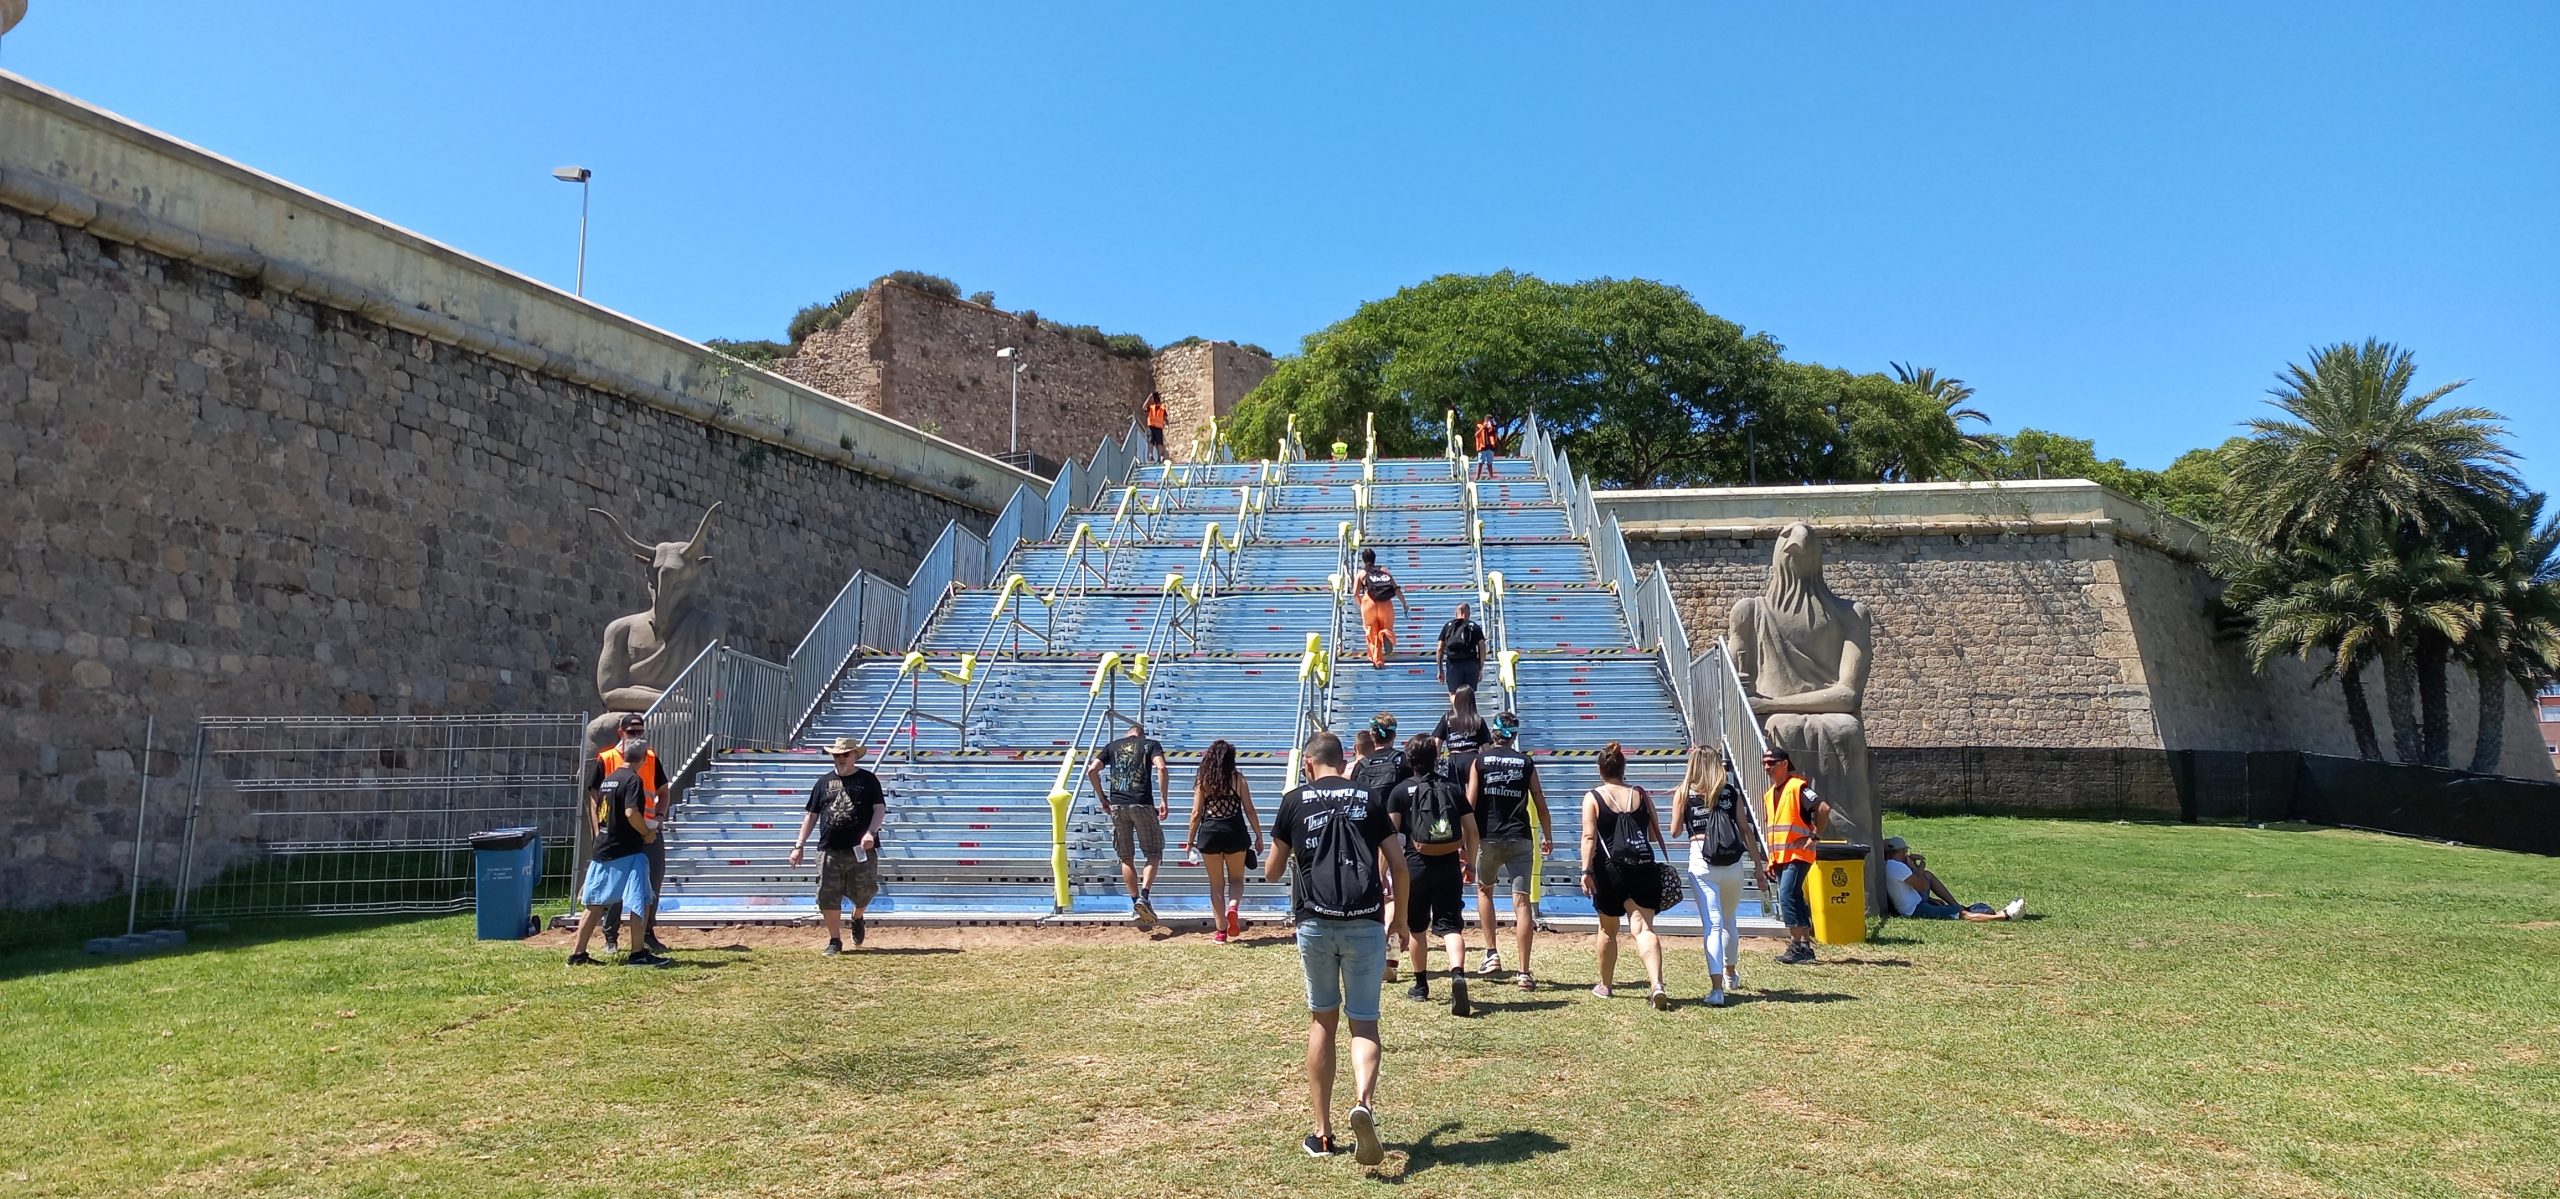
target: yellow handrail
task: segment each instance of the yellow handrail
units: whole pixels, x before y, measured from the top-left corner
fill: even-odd
[[[1076,749],[1070,745],[1048,796],[1053,818],[1053,841],[1052,864],[1055,894],[1055,905],[1061,912],[1071,907],[1070,867],[1067,845],[1068,816],[1074,795],[1072,784],[1076,755]]]

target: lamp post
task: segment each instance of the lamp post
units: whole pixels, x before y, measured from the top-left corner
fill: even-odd
[[[997,349],[996,355],[999,359],[1009,361],[1011,368],[1011,421],[1009,432],[1008,453],[1019,455],[1018,435],[1019,429],[1019,378],[1025,366],[1016,347],[1008,346]]]
[[[587,236],[589,184],[592,177],[592,171],[581,166],[562,166],[552,172],[553,177],[561,181],[578,184],[581,188],[581,212],[575,294],[583,297],[583,278]]]

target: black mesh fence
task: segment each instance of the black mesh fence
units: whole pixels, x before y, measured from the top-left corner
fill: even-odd
[[[2257,823],[2295,821],[2372,830],[2538,854],[2560,855],[2560,785],[2443,769],[2294,752],[2180,751],[2169,753],[2186,821]]]

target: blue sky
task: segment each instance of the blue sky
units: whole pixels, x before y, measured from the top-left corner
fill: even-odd
[[[2423,382],[2470,378],[2464,397],[2510,416],[2532,480],[2560,486],[2560,67],[2560,5],[2157,4],[1158,4],[174,3],[38,0],[1,47],[0,65],[504,265],[567,286],[574,268],[577,195],[546,172],[571,161],[596,170],[587,291],[599,302],[691,336],[777,337],[793,309],[894,268],[928,270],[1050,317],[1168,340],[1193,333],[1286,349],[1363,301],[1437,273],[1514,268],[1562,280],[1608,275],[1662,278],[1802,358],[1866,370],[1905,360],[1966,378],[2003,431],[2029,425],[2096,438],[2101,452],[2149,467],[2236,431],[2280,367],[2316,343],[2380,335],[2417,350]]]

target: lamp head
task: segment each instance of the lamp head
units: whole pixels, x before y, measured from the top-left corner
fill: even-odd
[[[591,179],[592,171],[587,168],[572,165],[556,168],[552,173],[554,178],[564,182],[585,183]]]

